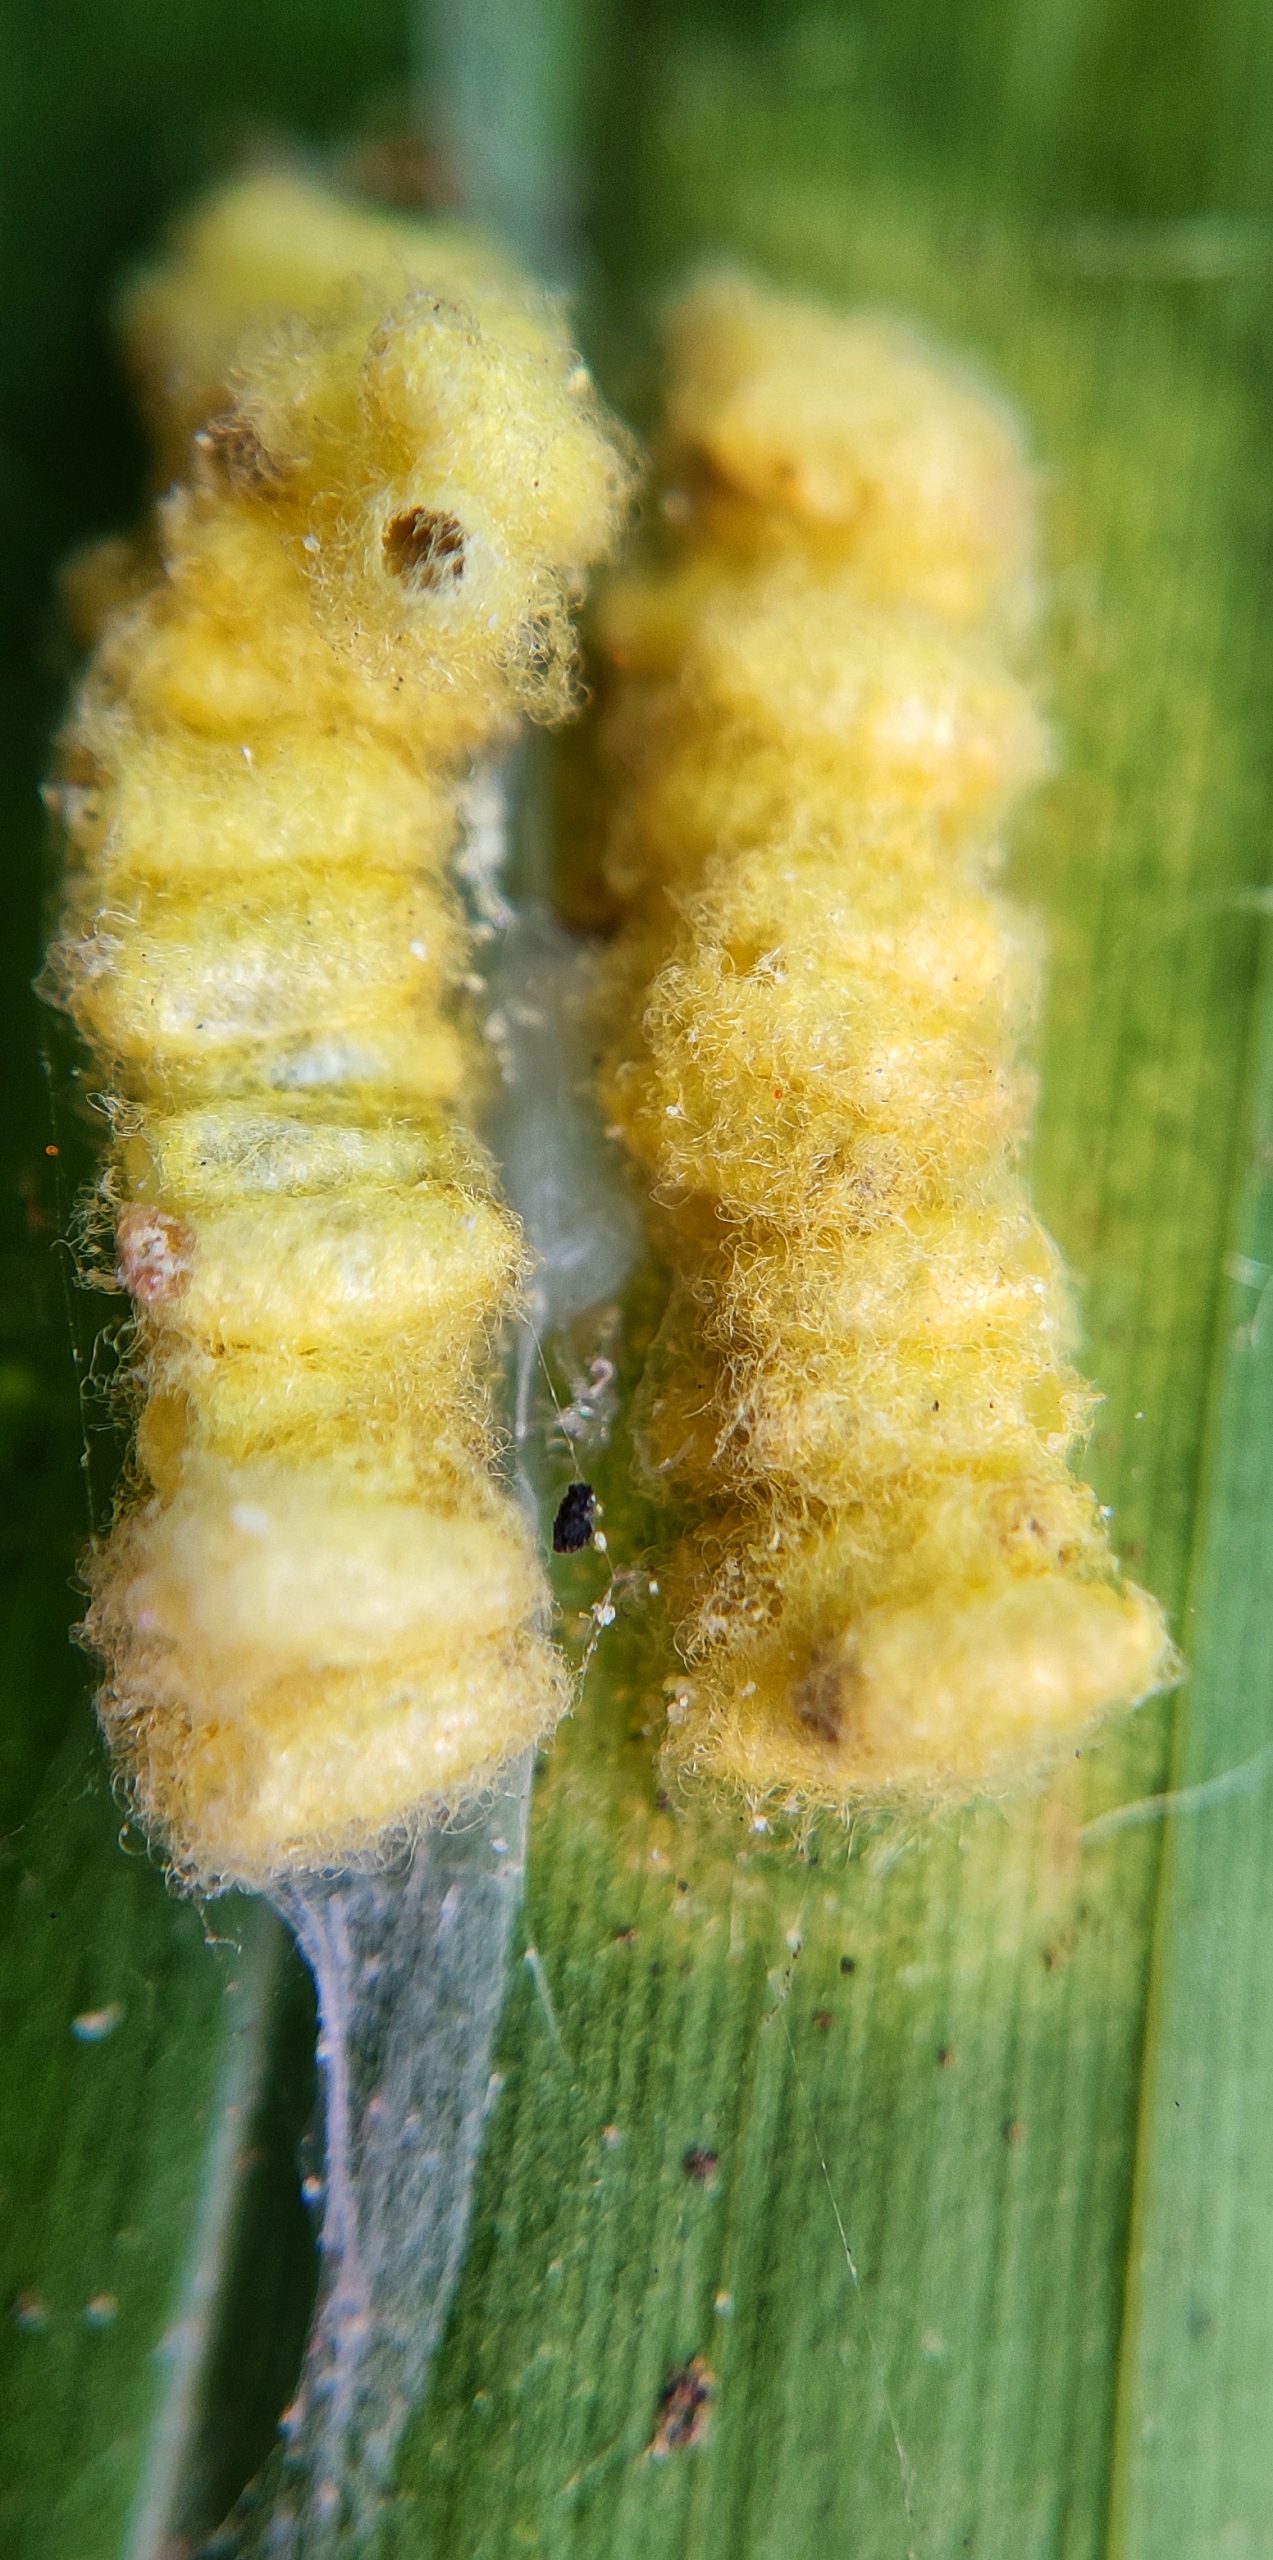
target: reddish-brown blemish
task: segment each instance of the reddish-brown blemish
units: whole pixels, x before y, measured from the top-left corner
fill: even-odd
[[[153,1308],[169,1303],[180,1293],[191,1272],[194,1242],[188,1226],[164,1212],[137,1205],[125,1209],[118,1220],[117,1233],[120,1281],[140,1305]]]

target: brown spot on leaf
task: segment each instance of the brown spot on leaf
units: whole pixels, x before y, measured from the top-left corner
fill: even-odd
[[[655,2458],[665,2458],[672,2453],[701,2444],[707,2432],[708,2412],[715,2386],[713,2374],[702,2357],[696,2356],[669,2376],[660,2394],[656,2427],[647,2451]]]
[[[684,2173],[692,2182],[705,2186],[714,2182],[719,2156],[716,2151],[705,2147],[693,2146],[684,2153],[682,2164]]]
[[[193,1240],[190,1229],[175,1217],[137,1204],[122,1211],[117,1228],[120,1280],[138,1303],[148,1307],[163,1306],[178,1296],[191,1272]]]
[[[1073,1927],[1062,1928],[1041,1951],[1041,1959],[1045,1970],[1049,1972],[1060,1971],[1068,1964],[1076,1949],[1078,1942],[1078,1931]]]
[[[438,591],[461,580],[465,562],[465,534],[455,515],[419,507],[406,510],[388,522],[381,540],[388,572],[418,591]]]

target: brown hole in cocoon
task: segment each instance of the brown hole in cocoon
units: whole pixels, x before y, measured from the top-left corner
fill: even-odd
[[[435,590],[459,581],[464,569],[465,539],[463,528],[453,515],[417,507],[396,516],[386,525],[381,542],[388,571],[416,589]]]

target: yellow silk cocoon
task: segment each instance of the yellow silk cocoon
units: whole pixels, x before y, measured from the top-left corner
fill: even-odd
[[[199,201],[175,230],[172,254],[137,275],[120,298],[120,331],[162,463],[180,466],[188,438],[218,412],[247,346],[283,326],[321,314],[331,303],[333,288],[354,279],[374,287],[386,308],[414,283],[471,311],[478,302],[495,311],[502,333],[542,348],[548,337],[567,347],[563,318],[487,237],[468,226],[403,216],[337,195],[296,168],[278,166],[231,182]]]
[[[526,1249],[457,1110],[481,1080],[480,1043],[464,1008],[471,938],[452,872],[472,760],[502,743],[522,715],[558,719],[575,697],[572,610],[624,507],[631,467],[552,306],[476,240],[346,206],[294,178],[264,178],[215,196],[126,300],[125,331],[175,485],[158,507],[152,538],[77,563],[72,603],[96,639],[48,794],[66,834],[69,868],[46,983],[86,1041],[115,1138],[88,1227],[109,1232],[114,1279],[133,1298],[140,1414],[130,1494],[89,1561],[89,1635],[106,1662],[100,1713],[138,1812],[181,1872],[206,1889],[361,1859],[483,1785],[511,1755],[549,1731],[567,1703],[566,1672],[547,1636],[547,1582],[522,1507],[502,1483],[491,1394],[497,1334],[518,1303]]]
[[[1048,762],[1048,737],[1010,655],[1036,594],[1034,481],[1012,413],[958,363],[891,318],[824,311],[727,274],[695,282],[670,318],[663,550],[649,565],[614,578],[600,601],[604,890],[621,923],[609,963],[602,1084],[609,1115],[644,1176],[674,1279],[637,1403],[638,1444],[651,1477],[689,1509],[689,1525],[661,1571],[686,1669],[670,1708],[667,1760],[796,1807],[943,1803],[1010,1787],[1073,1745],[1100,1717],[1163,1686],[1177,1667],[1157,1602],[1121,1577],[1102,1512],[1070,1464],[1096,1400],[1069,1360],[1076,1331],[1064,1272],[1014,1169],[1034,1100],[1020,1052],[1037,997],[1036,933],[995,886],[1001,821]]]

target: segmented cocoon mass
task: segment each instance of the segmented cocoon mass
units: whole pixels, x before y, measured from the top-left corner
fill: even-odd
[[[673,1283],[638,1401],[638,1442],[650,1474],[689,1511],[689,1527],[661,1572],[687,1668],[670,1712],[669,1760],[794,1803],[941,1802],[1007,1787],[1174,1674],[1159,1606],[1119,1574],[1102,1512],[1069,1465],[1095,1399],[1070,1363],[1075,1327],[1064,1273],[1014,1170],[1034,1101],[1019,1051],[1035,1005],[1039,956],[1033,927],[996,887],[1001,821],[1048,762],[1048,737],[1011,657],[1035,599],[1035,490],[1014,417],[961,366],[893,319],[827,312],[726,274],[698,281],[670,316],[663,552],[611,583],[599,609],[607,704],[598,746],[606,795],[605,890],[622,921],[609,966],[604,1098],[647,1186]]]
[[[301,181],[273,179],[226,191],[196,215],[176,252],[127,297],[126,331],[177,479],[144,542],[78,564],[74,593],[99,637],[63,738],[51,797],[66,827],[70,865],[47,983],[87,1041],[115,1135],[96,1210],[134,1309],[141,1406],[132,1492],[90,1562],[89,1633],[107,1665],[100,1712],[139,1811],[181,1869],[206,1887],[363,1858],[430,1811],[462,1799],[555,1722],[567,1700],[537,1548],[521,1506],[500,1482],[491,1393],[495,1335],[518,1301],[525,1250],[465,1118],[481,1080],[480,1042],[463,1006],[471,937],[452,876],[469,770],[527,715],[556,720],[573,706],[572,607],[621,514],[630,470],[552,305],[477,243],[343,206]]]

